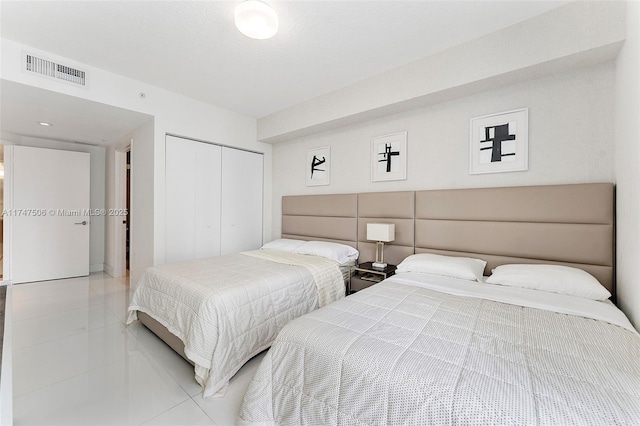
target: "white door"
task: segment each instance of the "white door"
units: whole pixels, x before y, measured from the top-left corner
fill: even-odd
[[[165,251],[166,262],[176,262],[195,258],[195,166],[194,162],[195,156],[195,144],[191,141],[170,136],[166,136],[165,163],[165,194],[166,198]]]
[[[263,198],[263,155],[231,148],[222,148],[222,202],[221,253],[226,254],[257,249],[262,245]]]
[[[90,230],[90,154],[84,153],[19,146],[14,146],[12,170],[11,237],[11,278],[14,283],[38,281],[89,275]]]
[[[221,146],[170,136],[166,136],[166,190],[165,259],[167,263],[220,255],[220,208],[221,186]]]
[[[195,143],[195,168],[196,172],[195,193],[196,204],[195,219],[195,258],[202,258],[220,255],[220,219],[221,213],[220,209],[221,187],[221,146],[204,143]]]

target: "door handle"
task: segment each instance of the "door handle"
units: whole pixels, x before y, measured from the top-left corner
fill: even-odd
[[[81,222],[77,222],[73,224],[77,225],[87,225],[87,221],[83,221]]]

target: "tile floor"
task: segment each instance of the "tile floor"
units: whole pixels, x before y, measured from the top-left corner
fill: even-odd
[[[103,273],[95,273],[87,277],[17,285],[13,286],[13,353],[14,425],[234,425],[243,395],[262,357],[258,356],[245,365],[232,380],[225,397],[205,400],[200,387],[193,377],[193,368],[165,344],[140,324],[125,325],[129,294],[127,279],[114,279]]]

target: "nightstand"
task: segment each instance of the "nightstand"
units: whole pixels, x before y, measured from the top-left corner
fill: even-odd
[[[380,282],[385,279],[391,276],[393,276],[398,266],[389,264],[385,269],[381,269],[373,268],[372,263],[374,262],[365,262],[351,268],[350,278],[348,283],[347,294],[351,294],[358,291]]]

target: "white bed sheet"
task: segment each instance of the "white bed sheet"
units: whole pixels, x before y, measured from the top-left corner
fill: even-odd
[[[569,300],[564,296],[532,294],[533,290],[513,289],[420,274],[400,274],[383,282],[289,323],[281,332],[263,361],[249,387],[241,408],[240,422],[254,424],[441,424],[640,424],[640,338],[621,313],[611,303]]]
[[[281,328],[291,320],[345,296],[345,285],[336,262],[320,257],[287,253],[275,250],[258,251],[163,265],[150,268],[143,274],[129,307],[129,323],[137,319],[137,311],[146,312],[184,342],[186,356],[195,363],[196,380],[204,387],[204,397],[223,396],[228,381],[246,361],[271,345]]]
[[[580,316],[604,321],[621,326],[635,333],[638,333],[624,314],[610,301],[601,302],[584,298],[530,289],[497,285],[484,282],[477,282],[436,275],[416,273],[399,273],[390,278],[391,281],[407,285],[417,286],[456,295],[481,298],[489,300],[534,308],[549,310],[554,312]]]

